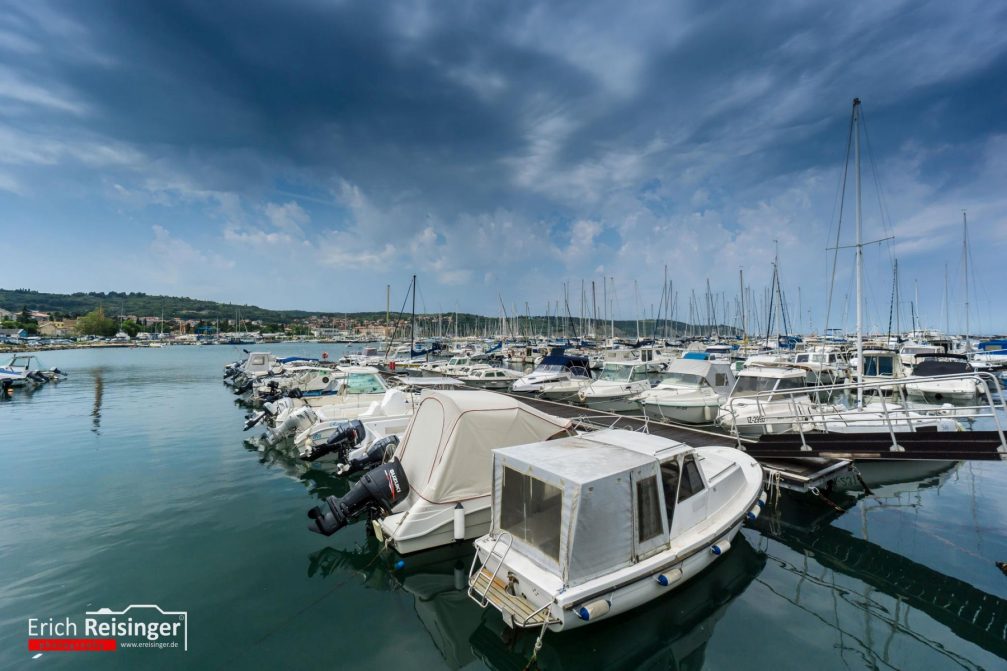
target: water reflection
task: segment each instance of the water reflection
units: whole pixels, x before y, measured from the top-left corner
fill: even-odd
[[[891,647],[896,637],[905,637],[953,665],[970,668],[974,666],[945,644],[944,628],[918,625],[926,620],[915,615],[910,626],[910,614],[917,610],[955,635],[1001,657],[1007,657],[1007,601],[868,540],[868,508],[861,506],[864,539],[833,524],[842,513],[820,506],[809,505],[807,498],[784,495],[775,510],[769,510],[759,519],[760,547],[790,579],[764,583],[776,595],[830,627],[836,636],[835,647],[872,666],[898,666],[906,653],[903,645],[894,656]],[[877,485],[872,501],[878,507],[921,507],[921,493],[941,486],[960,465],[952,462],[920,480],[892,481]],[[834,604],[829,614],[818,608],[822,591]],[[916,469],[926,469],[928,464],[917,462]],[[793,553],[782,551],[776,544],[789,548]],[[844,507],[853,506],[848,497]]]
[[[507,630],[497,610],[480,608],[467,596],[467,577],[474,550],[468,543],[403,557],[382,551],[380,543],[372,539],[365,544],[349,550],[326,547],[308,556],[308,576],[327,578],[352,575],[366,587],[377,590],[404,590],[413,596],[415,613],[448,667],[457,670],[478,659],[493,669],[521,669],[531,656],[536,632]],[[700,576],[673,593],[618,618],[582,629],[546,637],[537,659],[544,669],[575,668],[633,669],[644,668],[694,669],[702,667],[706,646],[717,622],[731,604],[764,568],[766,559],[741,535],[729,554]],[[404,565],[395,568],[400,558]]]
[[[93,370],[94,376],[94,385],[95,391],[93,407],[91,414],[92,420],[92,426],[91,431],[97,435],[100,435],[101,415],[104,381],[103,377],[104,369],[98,368]]]
[[[322,499],[333,495],[339,497],[345,495],[352,485],[352,481],[345,477],[341,477],[297,457],[292,440],[288,439],[271,446],[252,440],[245,440],[244,445],[245,449],[258,454],[259,462],[267,466],[279,468],[290,477],[301,482],[313,496]]]

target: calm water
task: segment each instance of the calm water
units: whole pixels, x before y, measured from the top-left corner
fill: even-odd
[[[307,532],[305,512],[322,496],[347,490],[343,482],[274,454],[244,448],[241,410],[221,382],[221,366],[241,353],[232,347],[179,347],[148,350],[43,352],[43,363],[69,371],[70,379],[0,404],[0,668],[467,668],[522,669],[531,653],[533,635],[507,636],[495,610],[483,612],[462,591],[472,552],[463,547],[409,557],[400,571],[367,539],[360,523],[328,539]],[[1007,578],[994,564],[1007,559],[1007,464],[975,462],[879,489],[875,497],[842,499],[844,514],[810,501],[789,499],[759,521],[712,570],[668,597],[626,616],[573,632],[547,635],[539,659],[542,668],[801,669],[1007,669]],[[26,648],[28,617],[81,620],[85,610],[152,604],[189,613],[189,650],[122,650],[112,653],[47,653],[35,660]],[[285,354],[339,353],[336,345],[273,346]]]

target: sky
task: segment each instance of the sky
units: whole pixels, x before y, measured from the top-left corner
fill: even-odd
[[[963,209],[969,214],[969,316],[973,332],[1007,331],[1007,293],[998,289],[1007,241],[1007,7],[997,2],[528,2],[170,1],[85,2],[4,2],[0,17],[0,234],[6,245],[1,286],[54,291],[141,291],[281,308],[327,311],[384,310],[387,284],[394,310],[401,306],[412,274],[418,275],[418,307],[425,311],[512,312],[543,314],[567,293],[572,314],[593,301],[599,313],[629,319],[660,309],[665,270],[677,299],[674,317],[687,319],[693,291],[704,321],[707,281],[718,301],[718,321],[736,322],[741,270],[758,323],[776,255],[793,331],[854,325],[854,194],[852,169],[840,199],[853,97],[862,98],[863,232],[865,247],[865,326],[885,331],[891,311],[894,260],[899,263],[899,323],[964,330]]]

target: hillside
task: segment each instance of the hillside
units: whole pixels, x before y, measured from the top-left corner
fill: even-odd
[[[354,322],[384,321],[384,311],[356,312],[312,312],[300,310],[272,310],[244,304],[238,305],[182,297],[151,295],[140,292],[81,292],[70,294],[46,293],[28,289],[0,289],[0,308],[19,313],[23,308],[73,317],[83,315],[102,305],[108,315],[126,314],[141,317],[158,317],[163,313],[166,319],[232,320],[238,310],[242,320],[256,320],[268,323],[285,324],[310,317],[349,319]],[[458,312],[458,333],[464,335],[493,333],[499,330],[500,323],[497,317]],[[558,328],[555,317],[549,319],[543,316],[510,318],[508,329],[524,334],[555,334]],[[436,314],[418,315],[417,337],[454,334],[453,314],[446,314],[439,320]],[[615,320],[616,336],[635,337],[637,322],[631,320]],[[641,320],[639,324],[641,337],[648,337],[655,331],[653,320]],[[683,333],[687,325],[677,321],[667,327],[668,333]],[[580,318],[570,319],[570,335],[579,334]],[[610,324],[598,324],[599,338],[609,332]],[[721,327],[721,333],[733,332],[731,327]],[[657,327],[662,334],[665,328],[663,321]],[[399,314],[392,312],[393,322]]]

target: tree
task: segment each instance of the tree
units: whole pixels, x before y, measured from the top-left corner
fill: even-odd
[[[105,337],[111,337],[115,335],[118,330],[115,320],[106,317],[103,308],[100,307],[95,310],[86,314],[77,320],[76,327],[78,332],[83,335],[93,335]]]
[[[140,326],[132,320],[126,320],[121,326],[122,331],[126,332],[131,338],[135,338],[137,334],[140,330]]]

